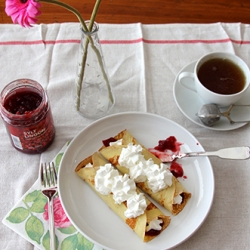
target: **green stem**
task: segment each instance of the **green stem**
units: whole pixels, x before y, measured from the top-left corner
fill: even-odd
[[[77,10],[71,6],[65,3],[55,0],[35,0],[38,2],[42,2],[49,3],[60,6],[66,9],[75,14],[82,26],[85,31],[89,31],[87,26],[86,25],[84,20],[78,10]]]
[[[66,9],[75,14],[81,24],[81,25],[83,29],[86,33],[85,35],[87,36],[86,42],[84,48],[83,56],[82,58],[80,74],[78,79],[77,88],[77,95],[76,106],[77,110],[79,110],[80,104],[80,94],[82,86],[83,76],[84,78],[85,64],[86,64],[88,47],[89,43],[90,43],[97,56],[103,74],[108,88],[109,96],[110,99],[113,104],[113,98],[108,80],[103,64],[99,50],[96,48],[91,37],[91,34],[88,33],[92,31],[92,30],[95,20],[97,14],[102,0],[96,0],[94,8],[90,19],[89,25],[88,28],[85,22],[85,21],[82,17],[78,10],[77,10],[71,6],[63,2],[61,2],[57,0],[35,0],[38,2],[43,2],[52,4],[60,6]]]
[[[112,104],[114,101],[113,97],[111,93],[111,87],[110,87],[108,78],[106,73],[104,69],[103,60],[102,62],[102,57],[99,50],[97,49],[93,43],[93,41],[91,41],[91,44],[92,48],[95,52],[97,56],[98,60],[99,63],[102,71],[102,73],[104,77],[108,90],[109,96],[109,98],[111,102]]]
[[[78,80],[77,85],[76,106],[76,110],[79,111],[80,107],[80,95],[82,87],[82,83],[84,75],[86,61],[87,59],[87,53],[89,41],[91,41],[91,44],[93,44],[92,38],[86,34],[85,34],[87,37],[84,48],[84,51],[82,59],[81,66],[80,74]],[[99,7],[102,0],[97,0],[95,3],[94,9],[93,9],[89,24],[88,29],[89,33],[90,31],[91,33],[93,26]],[[87,30],[85,29],[84,29],[85,31]]]
[[[82,60],[82,61],[80,65],[81,68],[80,73],[78,77],[76,89],[76,110],[79,111],[80,107],[80,95],[82,87],[82,83],[84,75],[85,67],[87,58],[87,54],[89,41],[90,39],[92,40],[90,36],[87,40],[86,38],[84,49]],[[81,43],[80,41],[80,45],[81,47]]]
[[[93,8],[92,14],[90,19],[89,28],[88,26],[89,31],[92,31],[93,25],[97,14],[102,0],[97,0],[95,3],[94,10]]]
[[[113,95],[112,97],[111,89],[107,75],[105,69],[104,71],[104,67],[101,54],[100,53],[100,52],[95,45],[91,36],[91,32],[87,34],[85,32],[86,38],[84,48],[84,50],[81,64],[80,65],[81,68],[80,73],[78,77],[77,86],[76,91],[77,89],[76,102],[76,110],[79,111],[80,107],[80,93],[81,91],[84,74],[85,67],[87,56],[88,45],[90,44],[91,47],[95,53],[97,58],[105,81],[108,89],[109,98],[112,104],[114,102]]]
[[[87,38],[85,42],[83,57],[82,59],[81,66],[82,67],[80,73],[78,80],[77,87],[76,106],[76,108],[79,112],[80,106],[80,94],[82,86],[82,83],[84,75],[85,66],[87,58],[87,53],[89,42],[90,42],[92,48],[95,52],[97,56],[105,81],[107,85],[109,96],[111,103],[115,102],[114,101],[109,83],[106,72],[105,73],[104,67],[99,50],[96,48],[91,37],[91,34],[85,34],[87,36]],[[91,32],[94,24],[95,19],[97,14],[102,0],[97,0],[95,3],[94,9],[93,9],[92,13],[88,27],[89,32]]]

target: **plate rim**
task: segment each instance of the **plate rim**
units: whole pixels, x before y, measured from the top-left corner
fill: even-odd
[[[99,246],[102,247],[109,249],[114,249],[100,243],[94,239],[88,236],[86,233],[82,231],[74,221],[72,221],[63,201],[61,189],[60,177],[61,175],[61,166],[64,162],[64,158],[66,158],[67,154],[70,150],[75,141],[77,141],[86,130],[93,126],[106,120],[112,119],[113,117],[117,117],[127,115],[131,116],[132,115],[141,115],[155,117],[156,117],[165,121],[163,122],[169,122],[183,130],[186,133],[198,142],[200,147],[204,150],[203,147],[193,135],[186,129],[179,124],[167,118],[160,115],[146,112],[131,111],[129,112],[123,112],[109,115],[100,119],[95,121],[84,128],[72,139],[69,145],[64,153],[60,164],[58,176],[58,188],[59,196],[61,197],[62,205],[64,209],[66,214],[70,219],[72,223],[78,231],[84,235],[85,237]],[[175,247],[181,244],[193,235],[200,227],[204,222],[206,219],[211,209],[213,203],[215,190],[215,181],[213,169],[212,165],[208,157],[203,157],[208,159],[209,166],[211,173],[211,178],[210,182],[212,192],[209,201],[209,203],[204,214],[203,214],[199,224],[189,235],[174,245],[169,248]]]

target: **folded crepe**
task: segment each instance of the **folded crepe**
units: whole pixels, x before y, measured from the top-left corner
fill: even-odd
[[[105,165],[108,162],[102,158],[100,154],[96,152],[91,156],[79,163],[75,170],[79,177],[83,179],[95,192],[124,222],[145,242],[151,241],[153,239],[158,235],[165,229],[167,228],[170,222],[170,217],[163,214],[150,200],[145,197],[146,199],[147,206],[144,213],[135,218],[127,218],[124,214],[127,209],[127,205],[126,200],[120,204],[116,204],[113,198],[113,194],[111,193],[107,195],[103,195],[95,189],[95,177],[96,173],[100,167]],[[150,222],[156,220],[161,220],[161,230],[156,230],[152,229],[147,232],[147,227],[150,223]],[[139,193],[139,189],[135,190]]]
[[[157,202],[163,206],[174,215],[178,214],[183,210],[191,196],[191,195],[179,181],[179,180],[172,175],[172,185],[167,187],[160,191],[154,192],[149,188],[147,181],[139,182],[136,183],[137,187],[138,187],[151,197]],[[124,130],[117,135],[113,137],[113,141],[118,140],[122,140],[122,145],[112,144],[111,146],[105,145],[100,149],[100,153],[122,173],[125,174],[129,174],[129,169],[123,166],[120,166],[118,162],[122,149],[131,143],[135,145],[139,145],[143,148],[142,153],[146,160],[152,159],[154,163],[160,166],[161,160],[154,155],[141,144],[126,130]],[[175,202],[175,198],[178,196],[182,198],[180,205]]]

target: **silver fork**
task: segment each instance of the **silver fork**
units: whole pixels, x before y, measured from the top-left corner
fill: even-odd
[[[208,152],[195,152],[181,153],[170,155],[163,156],[160,158],[162,162],[167,163],[172,162],[176,159],[181,159],[185,157],[189,157],[208,156],[217,156],[223,159],[240,160],[245,160],[250,158],[250,147],[234,147],[232,148],[224,148],[216,151]]]
[[[54,221],[53,199],[57,192],[57,173],[55,167],[54,162],[50,162],[52,163],[44,164],[42,163],[40,167],[40,173],[41,187],[42,185],[41,190],[44,196],[48,197],[48,203],[49,221],[50,241],[50,250],[55,250],[56,248],[55,234]]]

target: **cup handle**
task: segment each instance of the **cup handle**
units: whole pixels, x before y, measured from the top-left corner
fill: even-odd
[[[190,72],[181,72],[178,77],[178,80],[182,85],[190,90],[195,91],[193,92],[197,92],[195,86],[195,84],[194,73]],[[186,78],[192,79],[192,83],[186,81],[182,81]]]

